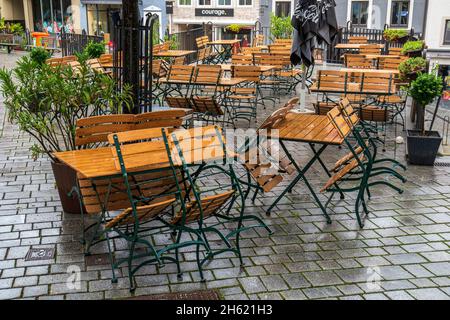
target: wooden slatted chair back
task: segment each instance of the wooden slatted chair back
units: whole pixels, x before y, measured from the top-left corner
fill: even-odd
[[[222,73],[222,69],[220,65],[198,65],[195,69],[195,75],[193,81],[194,82],[199,84],[212,85],[217,85],[221,77]]]
[[[192,163],[197,163],[201,162],[208,163],[224,160],[225,159],[224,146],[226,140],[221,129],[215,126],[211,126],[198,127],[187,129],[178,129],[167,135],[167,145],[171,153],[172,162],[177,166],[186,165]]]
[[[113,55],[111,54],[103,54],[98,58],[101,65],[105,64],[112,63],[113,61]]]
[[[196,199],[186,204],[186,214],[185,223],[187,223],[199,220],[200,218],[204,219],[213,215],[219,211],[225,204],[234,194],[236,190],[229,190],[219,194],[207,196],[201,199],[200,206]],[[171,223],[173,224],[177,224],[181,222],[183,218],[183,213],[181,210],[172,218]],[[202,211],[199,210],[201,205]]]
[[[67,63],[66,64],[70,62],[77,61],[78,59],[77,57],[73,55],[69,55],[69,56],[62,57],[62,59],[63,63]]]
[[[242,78],[246,79],[246,81],[255,83],[255,84],[259,83],[260,79],[261,72],[258,66],[248,65],[232,65],[231,68],[232,76],[236,78]]]
[[[389,55],[396,55],[400,56],[403,55],[402,52],[403,48],[401,47],[390,47],[388,50]]]
[[[365,45],[362,45],[359,50],[359,53],[362,54],[381,54],[381,48],[376,44],[369,44]]]
[[[257,34],[253,39],[252,47],[255,47],[262,46],[264,43],[265,38],[263,34]]]
[[[393,80],[392,74],[388,73],[364,73],[362,81],[362,92],[382,92],[388,95],[394,91]]]
[[[231,63],[235,65],[253,65],[253,56],[250,54],[234,54],[236,55],[232,55]]]
[[[366,58],[365,55],[359,54],[345,54],[345,64],[347,68],[363,68],[367,69],[372,68],[372,60]]]
[[[103,115],[77,119],[75,133],[75,146],[84,146],[106,142],[109,134],[116,132],[133,130],[135,122],[135,116],[130,114],[117,114],[113,115]]]
[[[163,43],[161,47],[162,51],[166,51],[170,50],[170,48],[171,42],[167,41]]]
[[[157,59],[152,61],[152,69],[153,77],[155,77],[157,79],[161,78],[167,75],[166,63],[165,61],[160,59]]]
[[[86,64],[94,71],[100,73],[105,73],[106,71],[102,66],[98,58],[94,58],[96,59],[90,59],[86,61]]]
[[[165,100],[166,100],[167,105],[172,108],[182,108],[191,109],[192,107],[191,99],[187,97],[176,97],[166,96]]]
[[[63,65],[64,63],[62,58],[50,58],[46,60],[46,64],[50,66],[51,67],[57,67]]]
[[[400,64],[404,61],[406,57],[402,57],[398,56],[400,57],[381,57],[378,59],[378,63],[379,69],[397,70]]]
[[[184,65],[186,60],[186,57],[184,56],[179,56],[181,57],[176,57],[173,62],[173,64],[178,65]]]
[[[350,36],[348,39],[348,43],[353,44],[367,44],[368,42],[368,38],[365,36]]]
[[[357,125],[359,121],[359,118],[357,112],[350,102],[348,98],[344,98],[339,101],[339,107],[344,116],[348,119],[353,126]]]
[[[199,61],[203,62],[207,57],[207,48],[205,47],[201,47],[203,48],[199,48],[197,52],[197,61]]]
[[[276,44],[282,44],[287,46],[291,46],[292,45],[292,41],[294,40],[290,39],[282,39],[276,38],[274,42]]]
[[[171,65],[168,76],[168,80],[185,81],[189,83],[191,82],[194,71],[194,66],[188,65]]]
[[[163,51],[163,44],[154,44],[153,47],[153,53],[158,53],[162,51]]]
[[[204,96],[193,96],[191,100],[192,108],[194,112],[205,114],[217,117],[218,116],[222,116],[225,114],[224,113],[220,106],[218,102],[214,97]]]
[[[348,78],[348,74],[344,72],[331,70],[320,70],[317,83],[318,89],[326,91],[326,90],[335,91],[345,91],[346,89]]]
[[[256,56],[255,59],[255,64],[275,66],[275,69],[278,70],[284,69],[286,67],[290,65],[290,58],[288,55],[268,54],[261,54],[259,57],[259,63],[256,63]]]
[[[339,107],[337,106],[336,106],[327,113],[327,116],[334,127],[337,131],[341,138],[345,138],[349,134],[352,129],[352,128],[341,112]]]
[[[259,127],[258,130],[269,129],[273,128],[276,125],[285,120],[287,115],[295,106],[298,102],[300,98],[291,98],[285,105],[279,109],[275,111],[268,117],[267,117]]]
[[[177,128],[181,127],[183,122],[183,118],[187,113],[183,110],[164,110],[160,111],[148,112],[135,115],[135,124],[132,130],[137,130],[141,129],[166,127]]]
[[[204,36],[196,38],[196,42],[197,46],[198,49],[206,47],[207,43],[208,41],[209,43],[209,39],[208,36]]]
[[[242,54],[247,55],[251,55],[263,52],[261,47],[242,47],[241,52]]]

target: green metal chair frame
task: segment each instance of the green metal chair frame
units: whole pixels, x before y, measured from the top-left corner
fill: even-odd
[[[383,174],[388,174],[398,178],[401,182],[406,182],[406,179],[393,169],[384,167],[374,167],[375,160],[374,154],[369,145],[376,150],[376,145],[370,137],[369,133],[363,126],[359,127],[356,125],[359,120],[355,114],[349,114],[348,112],[351,108],[343,108],[335,107],[328,113],[328,117],[338,131],[350,151],[343,159],[342,163],[335,169],[336,174],[329,179],[327,183],[321,191],[332,192],[325,205],[327,208],[336,192],[358,192],[355,202],[355,212],[359,226],[363,228],[364,224],[359,213],[361,203],[366,216],[369,214],[366,203],[365,197],[366,193],[370,199],[370,187],[383,184],[388,186],[400,193],[404,192],[399,188],[386,181],[368,181],[374,177]],[[357,184],[349,187],[343,186],[340,184],[347,181],[357,182]],[[356,143],[354,144],[346,134],[349,130],[352,134],[352,136]],[[393,159],[381,159],[376,162],[390,161]],[[361,136],[361,131],[363,131],[366,137]],[[338,185],[338,188],[332,186]]]
[[[190,187],[181,204],[181,216],[178,221],[182,230],[189,224],[196,224],[195,228],[202,234],[206,250],[205,258],[201,259],[198,245],[196,250],[197,262],[200,266],[217,255],[226,252],[234,252],[238,257],[242,266],[243,262],[240,246],[240,235],[243,231],[260,227],[264,228],[271,234],[273,233],[262,220],[257,216],[245,214],[245,201],[241,186],[237,178],[232,165],[234,157],[228,154],[226,148],[222,131],[216,126],[195,128],[188,131],[167,133],[163,128],[163,135],[172,170],[180,167],[186,176],[187,181]],[[194,144],[197,139],[202,143],[206,142],[210,151],[215,150],[218,154],[216,158],[207,160],[203,158],[195,163],[186,160],[184,147]],[[213,251],[208,240],[208,233],[212,233],[218,236],[226,246]],[[225,177],[230,181],[226,184],[208,187],[216,176]],[[225,234],[219,230],[219,226],[223,226],[227,223],[237,223],[237,228]],[[222,198],[222,202],[212,206],[206,199],[212,196],[202,196],[212,193]],[[239,206],[237,215],[231,214],[233,207],[239,201]],[[216,217],[217,221],[205,224],[210,217]],[[257,224],[247,225],[243,222],[255,220]],[[233,237],[235,241],[234,248],[230,241]],[[224,193],[216,194],[224,189],[228,190]],[[197,213],[192,217],[193,209]],[[201,134],[196,133],[195,130],[200,130]],[[205,178],[209,183],[203,183]],[[202,273],[200,278],[204,280]]]

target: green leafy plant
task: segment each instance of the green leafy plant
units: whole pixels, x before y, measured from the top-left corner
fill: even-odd
[[[237,33],[241,30],[242,26],[238,24],[231,24],[225,27],[226,32],[227,31]]]
[[[408,93],[414,100],[416,102],[417,112],[417,122],[416,126],[422,133],[422,135],[425,135],[424,119],[425,117],[425,107],[442,94],[443,86],[443,79],[433,73],[430,74],[426,73],[421,73],[411,84],[409,88]]]
[[[407,78],[409,74],[410,75],[416,73],[420,71],[424,71],[426,67],[426,61],[424,58],[420,57],[411,57],[413,58],[409,58],[401,63],[400,64],[398,68],[401,74],[402,79],[403,79]]]
[[[48,51],[41,47],[37,47],[33,48],[30,54],[30,58],[36,65],[41,66],[46,63],[45,62],[46,60],[51,57],[51,55]]]
[[[424,47],[424,41],[420,40],[416,41],[409,41],[405,43],[402,50],[402,54],[407,54],[408,52],[421,51]]]
[[[32,156],[36,158],[43,154],[47,155],[56,162],[52,152],[72,150],[77,148],[75,144],[75,131],[77,119],[106,113],[114,113],[119,112],[124,108],[130,108],[132,101],[129,87],[125,86],[122,92],[117,92],[114,80],[109,76],[95,72],[82,61],[79,69],[75,72],[70,66],[52,67],[45,64],[40,65],[28,56],[19,60],[14,70],[0,69],[0,90],[4,97],[4,104],[8,112],[8,121],[17,124],[20,130],[28,133],[37,141],[30,149]]]
[[[6,29],[7,28],[6,23],[4,18],[0,18],[0,32],[4,32]]]
[[[172,50],[177,50],[179,47],[178,36],[175,34],[169,36],[167,35],[164,36],[164,42],[169,42],[169,49]]]
[[[383,33],[384,38],[389,41],[394,41],[404,37],[408,36],[408,31],[403,29],[385,29]]]
[[[87,54],[90,59],[99,58],[101,55],[105,53],[105,44],[102,40],[102,42],[94,42],[92,41],[88,43],[84,50]]]
[[[271,17],[271,22],[270,26],[271,36],[272,41],[275,39],[288,39],[292,37],[293,28],[290,17],[279,17],[275,15],[272,12]]]
[[[22,24],[18,23],[14,23],[9,26],[9,32],[16,35],[22,35],[24,34],[24,30]]]

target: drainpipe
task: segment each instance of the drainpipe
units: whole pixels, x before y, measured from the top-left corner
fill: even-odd
[[[422,32],[423,36],[423,39],[425,39],[426,27],[428,15],[429,0],[425,0],[425,6],[423,22],[423,28]]]

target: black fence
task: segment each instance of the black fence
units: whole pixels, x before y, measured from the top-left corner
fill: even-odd
[[[204,36],[208,36],[210,40],[213,40],[213,27],[212,23],[203,23],[202,26],[184,31],[168,34],[167,32],[164,40],[168,40],[173,42],[173,47],[179,50],[184,50],[197,51],[196,38]],[[191,63],[195,61],[196,57],[196,53],[192,53],[186,57],[186,63]]]
[[[94,42],[99,43],[105,40],[102,36],[88,35],[84,29],[81,34],[68,33],[62,32],[60,35],[60,42],[62,54],[64,56],[74,55],[76,53],[82,52],[89,42]]]
[[[334,47],[339,43],[348,43],[350,37],[357,36],[362,36],[367,38],[369,43],[377,44],[381,44],[386,45],[384,49],[387,53],[388,47],[402,47],[405,42],[389,42],[385,40],[384,36],[384,30],[378,29],[372,29],[357,27],[353,27],[351,23],[347,23],[348,26],[340,28],[339,32],[331,45],[323,45],[318,47],[325,51],[325,58],[328,63],[342,63],[341,54],[342,56],[343,51]],[[408,31],[408,37],[404,40],[415,39],[422,39],[422,34],[414,32],[414,28]],[[386,25],[384,29],[389,28]]]
[[[122,90],[125,82],[132,86],[132,93],[134,97],[134,104],[132,112],[137,113],[152,111],[153,99],[153,73],[152,69],[153,51],[153,44],[158,36],[157,31],[155,27],[158,15],[147,14],[146,17],[141,19],[138,27],[131,27],[125,26],[120,20],[114,25],[111,39],[113,43],[113,76],[116,82],[118,92]]]

